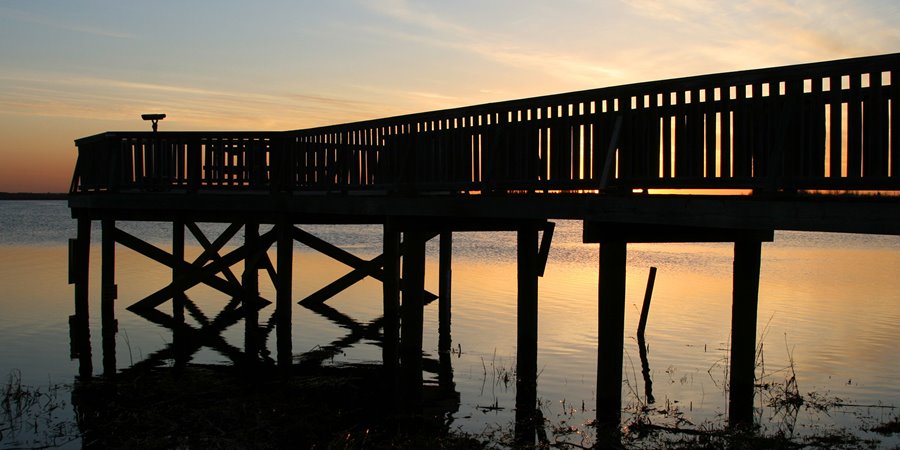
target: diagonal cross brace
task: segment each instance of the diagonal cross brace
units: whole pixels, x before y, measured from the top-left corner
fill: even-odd
[[[298,303],[305,305],[321,304],[368,276],[380,281],[384,281],[383,263],[384,255],[380,255],[370,260],[365,260],[356,256],[301,229],[293,227],[293,238],[299,242],[344,264],[355,269],[326,286],[311,294]],[[425,301],[429,302],[439,298],[432,293],[425,291]],[[426,236],[426,241],[438,235],[434,233]],[[401,256],[404,251],[406,245],[401,245]]]
[[[154,308],[172,298],[176,293],[185,291],[198,284],[203,283],[233,297],[240,297],[248,295],[240,285],[233,284],[216,276],[220,272],[242,260],[252,251],[258,252],[262,248],[268,248],[275,241],[275,233],[271,231],[261,235],[256,249],[250,249],[245,245],[236,249],[207,265],[192,264],[179,260],[168,253],[117,228],[115,228],[115,241],[162,264],[175,268],[177,266],[184,270],[184,275],[176,279],[166,287],[131,305],[127,309],[131,311],[148,308]],[[256,300],[261,303],[266,304],[271,302],[256,295]]]
[[[221,249],[237,232],[243,225],[238,223],[231,224],[212,244],[207,238],[200,228],[193,222],[187,222],[185,225],[201,245],[204,251],[193,264],[202,266],[208,261],[217,261],[222,258],[218,253]],[[229,268],[224,268],[223,273],[228,280],[235,284],[240,284],[237,278]]]

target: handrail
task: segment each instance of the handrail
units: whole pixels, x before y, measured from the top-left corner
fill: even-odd
[[[900,53],[894,54],[648,82],[305,129],[279,132],[109,132],[76,140],[79,155],[71,191],[211,189],[293,191],[382,189],[405,192],[438,191],[534,191],[662,188],[789,190],[806,189],[900,190],[900,149],[896,129],[900,83],[892,83],[900,68]]]

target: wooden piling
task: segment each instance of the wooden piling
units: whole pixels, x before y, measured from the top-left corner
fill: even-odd
[[[259,353],[258,332],[258,309],[255,304],[259,293],[258,260],[255,250],[259,240],[259,224],[254,222],[248,222],[244,224],[245,232],[245,244],[250,250],[245,258],[245,265],[242,277],[242,282],[245,294],[242,300],[242,305],[245,321],[245,352],[249,362],[253,363],[257,361]]]
[[[452,343],[451,334],[451,294],[452,268],[452,232],[447,231],[440,234],[439,255],[439,352],[449,352]]]
[[[115,318],[115,301],[117,297],[117,287],[115,283],[115,243],[114,236],[115,220],[102,220],[101,225],[102,236],[101,247],[101,327],[103,368],[104,375],[111,376],[117,372],[116,361],[116,344],[117,322]]]
[[[89,322],[89,268],[91,223],[90,219],[79,217],[77,221],[77,236],[74,241],[70,241],[70,281],[75,285],[74,290],[75,314],[69,318],[71,347],[71,357],[79,359],[79,377],[88,378],[93,375],[92,356]]]
[[[729,425],[734,426],[748,426],[753,424],[753,403],[755,376],[756,334],[759,280],[761,256],[761,242],[756,240],[740,240],[735,242],[734,255],[733,296],[732,319],[730,391],[729,402]]]
[[[650,267],[650,271],[648,277],[647,285],[641,311],[637,333],[638,339],[643,339],[646,327],[652,296],[657,271],[657,267]]]
[[[597,406],[596,411],[598,423],[605,426],[618,426],[621,414],[622,371],[624,336],[625,294],[627,242],[623,241],[602,242],[600,246],[598,304],[598,333]]]
[[[74,256],[69,263],[74,263],[75,267],[70,269],[73,275],[73,281],[75,285],[75,315],[78,321],[82,321],[87,325],[89,316],[89,273],[90,251],[91,227],[91,220],[80,216],[77,220],[77,235],[74,246]]]
[[[279,367],[288,368],[292,365],[292,344],[291,325],[293,254],[293,241],[292,232],[293,224],[286,218],[282,218],[277,225],[277,275],[276,298],[276,325],[277,347],[277,363]]]
[[[187,349],[185,322],[185,311],[186,295],[184,289],[178,289],[173,293],[172,302],[173,317],[175,325],[173,332],[173,344],[175,351],[175,368],[182,368],[187,364],[189,356]],[[175,264],[172,268],[172,285],[181,282],[185,274],[181,264],[185,259],[185,222],[179,218],[173,219],[172,254]]]
[[[533,226],[527,226],[517,231],[517,254],[518,260],[517,267],[517,360],[519,377],[527,380],[536,376],[537,364],[538,318],[538,280],[537,271],[538,229]]]
[[[383,350],[383,362],[387,371],[391,374],[396,370],[399,359],[399,346],[400,332],[399,328],[400,320],[400,233],[390,228],[388,224],[385,224],[383,238],[383,249],[384,261],[383,272],[384,276],[383,283],[383,304],[384,324],[383,335],[384,339]]]
[[[531,446],[535,440],[537,397],[536,390],[538,331],[538,229],[536,225],[525,225],[517,230],[517,349],[515,438],[518,445]]]
[[[404,244],[406,248],[402,261],[403,267],[403,289],[401,311],[401,346],[400,350],[401,364],[401,386],[404,391],[404,398],[407,406],[416,409],[422,405],[422,356],[423,334],[424,300],[425,250],[426,236],[422,231],[409,231],[404,233]]]
[[[173,222],[172,252],[174,260],[177,264],[172,268],[172,276],[173,284],[177,282],[184,275],[180,263],[185,260],[185,226],[184,221],[175,219]],[[184,319],[185,295],[184,291],[177,291],[173,297],[173,317],[177,324],[184,324]]]

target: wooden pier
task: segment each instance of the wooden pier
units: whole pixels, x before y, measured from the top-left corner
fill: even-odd
[[[536,403],[539,283],[552,241],[553,219],[583,220],[585,243],[599,243],[597,419],[617,426],[621,414],[626,258],[629,242],[733,242],[735,246],[729,420],[736,425],[752,423],[757,296],[762,242],[772,241],[775,229],[900,235],[900,147],[898,143],[900,54],[886,55],[650,82],[286,132],[108,132],[76,140],[78,154],[69,201],[79,234],[71,241],[70,279],[75,285],[73,355],[82,358],[82,375],[92,374],[88,322],[88,255],[92,220],[102,223],[102,314],[105,373],[115,373],[115,245],[127,247],[172,268],[172,282],[145,298],[131,300],[128,309],[181,334],[210,335],[185,325],[186,290],[202,282],[239,302],[203,326],[212,330],[242,320],[255,326],[259,310],[274,301],[278,365],[288,370],[295,362],[291,345],[292,249],[297,241],[353,267],[354,271],[301,302],[317,306],[360,279],[372,277],[383,282],[383,319],[379,321],[385,369],[396,370],[404,402],[414,405],[421,401],[423,305],[438,299],[442,353],[450,349],[452,238],[459,232],[511,230],[517,232],[518,260],[517,421],[526,440]],[[368,261],[304,232],[304,224],[358,224],[383,224],[384,254]],[[164,251],[116,227],[121,221],[160,221],[172,223],[172,253]],[[440,289],[436,295],[424,289],[425,243],[440,239]],[[223,347],[236,361],[256,361],[262,339],[249,333],[245,350]],[[196,260],[184,260],[185,228],[203,245],[204,253]],[[275,300],[259,297],[259,272],[269,275],[277,292]],[[205,236],[197,225],[206,221],[230,224],[220,237]],[[243,228],[244,244],[222,255],[222,246]],[[847,191],[879,192],[884,195],[834,195]],[[183,354],[176,340],[167,358]],[[234,274],[230,267],[243,262],[244,274]],[[357,335],[379,331],[356,325]]]

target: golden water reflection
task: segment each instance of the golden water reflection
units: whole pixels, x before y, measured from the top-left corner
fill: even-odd
[[[776,377],[792,360],[802,387],[862,402],[900,402],[900,389],[895,382],[900,363],[893,357],[900,319],[900,283],[896,271],[900,266],[900,243],[896,238],[874,237],[865,241],[839,235],[831,243],[805,233],[778,233],[774,243],[764,245],[760,287],[758,332],[765,358],[764,374],[759,367],[757,376]],[[690,405],[689,417],[696,421],[712,418],[726,409],[724,375],[730,330],[732,245],[728,244],[633,245],[629,247],[626,320],[626,402],[631,389],[639,396],[643,388],[635,332],[649,266],[659,267],[647,331],[650,369],[657,401],[675,400]],[[458,235],[453,270],[453,337],[455,382],[463,400],[456,422],[466,430],[480,430],[485,420],[507,420],[502,412],[486,414],[476,407],[496,402],[512,409],[515,388],[486,381],[485,369],[515,367],[516,266],[514,241],[507,236]],[[565,402],[584,403],[591,417],[596,372],[597,288],[597,246],[580,244],[578,224],[564,223],[559,225],[545,277],[540,280],[539,321],[539,397],[556,409]],[[66,281],[66,248],[62,246],[4,246],[0,266],[0,279],[3,340],[18,342],[38,333],[24,353],[4,344],[0,361],[32,371],[73,374],[71,362],[52,363],[63,359],[65,331],[45,334],[47,320],[61,328],[72,311],[71,290]],[[120,370],[166,347],[172,340],[171,333],[123,309],[170,282],[171,270],[119,246],[117,250],[118,320],[116,359]],[[344,339],[349,331],[322,314],[294,304],[292,339],[297,354]],[[381,284],[368,278],[326,303],[329,307],[361,325],[369,324],[381,316]],[[348,267],[296,245],[294,271],[297,300],[349,271]],[[381,354],[376,340],[363,338],[334,354],[334,361],[378,361]],[[217,291],[201,286],[187,292],[202,313],[212,317],[230,301]],[[92,247],[91,316],[95,329],[99,319],[99,246]],[[425,316],[425,352],[437,356],[437,309],[430,305]],[[244,327],[238,323],[221,331],[221,338],[234,348],[243,349]],[[202,348],[193,355],[194,361],[227,362],[227,356],[211,348]],[[436,254],[430,245],[426,288],[437,292]],[[261,295],[272,300],[275,293],[264,271],[260,272]],[[366,260],[377,255],[379,249],[365,246],[347,248]],[[465,249],[482,247],[482,239],[491,239],[489,257]],[[261,326],[271,317],[272,306],[259,311]],[[56,354],[27,363],[28,354]],[[95,359],[100,355],[98,331],[93,338]],[[276,351],[274,337],[266,342],[270,354]],[[187,254],[197,256],[200,247],[189,247]],[[169,312],[168,302],[159,309]]]

